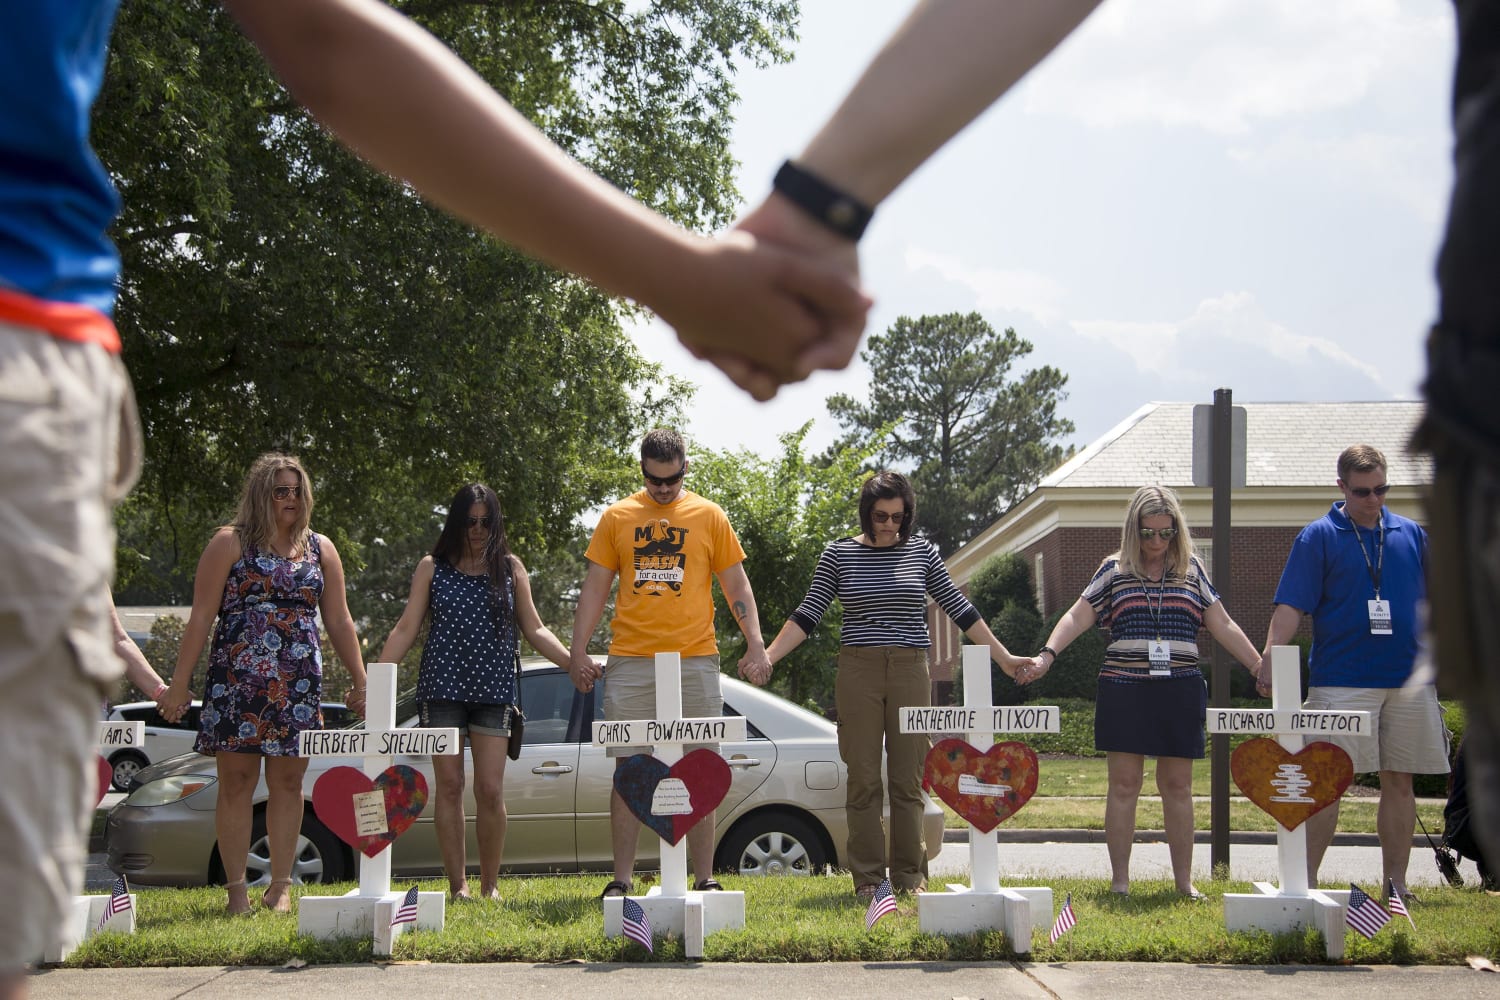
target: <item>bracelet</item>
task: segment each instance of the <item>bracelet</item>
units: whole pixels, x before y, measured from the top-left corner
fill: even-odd
[[[1058,652],[1050,646],[1044,645],[1039,652],[1038,657],[1043,653],[1047,653],[1051,654],[1054,664],[1058,658]]]
[[[154,701],[159,701],[163,694],[165,694],[169,689],[169,684],[160,681],[158,686],[150,696],[150,699]]]
[[[820,223],[837,234],[854,241],[859,240],[873,217],[873,209],[852,196],[787,160],[780,167],[773,180],[773,189]]]

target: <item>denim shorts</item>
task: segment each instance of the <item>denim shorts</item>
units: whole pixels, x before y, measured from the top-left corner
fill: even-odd
[[[467,733],[500,737],[509,737],[514,706],[507,704],[473,703],[440,700],[422,701],[419,711],[422,728],[457,728],[462,736]]]

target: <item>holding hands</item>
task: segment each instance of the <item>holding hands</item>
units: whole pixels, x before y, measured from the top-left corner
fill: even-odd
[[[761,646],[757,649],[753,648],[743,657],[738,662],[738,672],[741,677],[753,684],[763,687],[769,680],[772,673],[772,664],[766,653],[765,647]]]
[[[583,652],[575,652],[570,655],[569,672],[570,678],[578,691],[585,693],[592,691],[597,680],[601,678],[604,671],[604,664]]]

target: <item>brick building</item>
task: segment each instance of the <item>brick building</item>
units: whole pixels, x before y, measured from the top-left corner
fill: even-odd
[[[1341,497],[1335,485],[1337,455],[1351,443],[1372,444],[1386,454],[1391,489],[1386,503],[1395,512],[1425,523],[1419,492],[1432,479],[1429,459],[1407,454],[1404,447],[1422,414],[1422,403],[1409,401],[1350,403],[1245,403],[1246,485],[1233,491],[1231,503],[1231,579],[1216,581],[1230,613],[1258,648],[1264,640],[1274,593],[1289,548],[1298,531]],[[1031,565],[1042,616],[1048,620],[1075,601],[1103,558],[1118,549],[1125,507],[1139,485],[1164,484],[1177,490],[1201,557],[1212,572],[1212,489],[1192,486],[1193,407],[1191,403],[1146,404],[1043,480],[1031,494],[946,560],[951,576],[962,587],[991,555],[1018,551]],[[961,635],[935,606],[928,607],[933,646],[931,658],[934,702],[941,704],[952,701],[952,677],[959,660]]]

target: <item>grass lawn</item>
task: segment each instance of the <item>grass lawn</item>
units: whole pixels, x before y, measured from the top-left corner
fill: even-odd
[[[866,931],[863,901],[854,898],[847,875],[823,877],[724,878],[726,887],[746,892],[746,928],[708,937],[705,960],[751,962],[989,960],[1013,958],[1016,954],[1000,932],[950,937],[923,934],[919,929],[916,899],[903,896],[896,913]],[[1229,933],[1224,926],[1221,893],[1251,891],[1248,882],[1212,883],[1206,903],[1178,898],[1169,882],[1133,882],[1130,898],[1111,897],[1106,881],[1056,876],[1033,881],[1054,888],[1054,913],[1070,892],[1079,924],[1055,945],[1047,943],[1050,919],[1033,928],[1032,961],[1148,961],[1228,964],[1327,963],[1319,934]],[[517,877],[501,881],[506,902],[448,905],[445,930],[402,935],[393,960],[445,962],[683,961],[681,941],[658,938],[654,955],[627,940],[603,938],[598,876]],[[293,961],[341,963],[372,961],[370,940],[319,941],[297,935],[297,917],[260,912],[248,917],[225,916],[223,889],[139,889],[138,928],[134,935],[105,934],[88,939],[66,964],[73,967],[278,965]],[[1349,932],[1345,960],[1355,964],[1460,964],[1468,954],[1500,958],[1500,922],[1495,921],[1495,899],[1479,891],[1432,887],[1413,910],[1417,931],[1398,916],[1371,941]],[[350,883],[299,890],[297,895],[339,895],[355,886]],[[431,880],[422,887],[439,891],[442,880]]]

